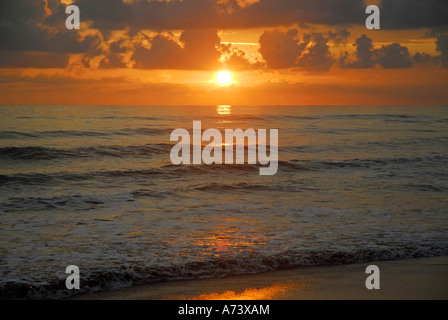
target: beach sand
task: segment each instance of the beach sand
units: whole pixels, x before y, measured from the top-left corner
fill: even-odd
[[[185,299],[216,300],[275,300],[279,299],[298,300],[339,300],[354,299],[358,300],[395,299],[403,300],[424,299],[448,299],[448,257],[431,257],[410,259],[395,261],[382,261],[367,263],[346,265],[305,267],[248,275],[230,276],[217,279],[209,279],[163,282],[136,286],[119,290],[79,295],[71,298],[94,300],[106,299],[111,300],[117,299],[124,300],[169,300]],[[380,270],[380,289],[368,290],[364,284],[369,274],[364,273],[368,265],[377,265]]]

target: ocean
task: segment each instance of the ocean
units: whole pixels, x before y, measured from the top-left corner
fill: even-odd
[[[330,265],[448,255],[448,107],[438,106],[332,106],[50,106],[0,106],[0,299],[61,299],[75,294],[122,288],[150,282],[219,277],[306,266]],[[169,141],[173,129],[184,128],[191,132],[195,120],[202,120],[202,129],[279,129],[278,172],[271,176],[260,176],[258,164],[173,165],[170,160],[170,150],[176,142]],[[67,290],[65,268],[75,264],[80,270],[80,290]]]

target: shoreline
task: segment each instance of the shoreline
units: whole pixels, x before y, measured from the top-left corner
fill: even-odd
[[[221,278],[171,281],[132,286],[128,288],[109,291],[76,295],[69,300],[448,300],[448,255],[440,257],[417,258],[391,261],[380,261],[345,265],[300,267],[292,269],[272,271],[256,274],[229,276]],[[368,290],[365,285],[366,280],[369,275],[365,273],[368,265],[377,265],[380,270],[380,289]]]

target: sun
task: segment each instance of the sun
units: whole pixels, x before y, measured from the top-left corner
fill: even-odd
[[[223,86],[227,86],[231,84],[232,84],[232,75],[227,71],[220,71],[217,75],[217,80],[219,84]]]

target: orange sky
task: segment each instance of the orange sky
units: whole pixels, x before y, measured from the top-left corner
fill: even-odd
[[[441,2],[428,1],[423,9],[417,5],[405,7],[401,16],[390,0],[381,2],[382,30],[369,30],[363,25],[366,15],[362,10],[364,1],[344,0],[345,6],[323,9],[317,0],[314,7],[302,1],[266,0],[255,1],[191,0],[165,2],[129,1],[115,0],[108,2],[110,9],[103,11],[105,0],[76,0],[81,12],[81,30],[65,29],[65,5],[58,0],[39,1],[23,0],[17,1],[7,0],[1,3],[3,15],[0,25],[0,104],[77,105],[201,105],[206,104],[259,105],[445,105],[448,101],[448,22],[444,19],[448,14],[448,5]],[[224,86],[216,82],[219,70],[230,70],[233,84]]]

